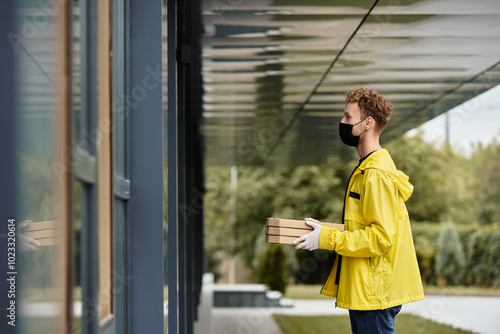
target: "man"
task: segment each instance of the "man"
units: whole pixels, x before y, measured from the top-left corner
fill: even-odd
[[[402,304],[423,299],[424,295],[412,237],[409,218],[405,202],[412,195],[413,187],[405,174],[397,169],[387,150],[381,148],[379,140],[383,128],[388,124],[393,107],[384,97],[374,90],[356,87],[352,92],[348,93],[343,117],[339,126],[340,138],[345,144],[356,147],[361,160],[354,170],[349,180],[345,197],[342,221],[345,225],[344,233],[334,228],[323,227],[311,218],[306,218],[306,223],[315,228],[312,232],[295,240],[296,249],[304,248],[312,251],[319,248],[333,250],[337,253],[333,268],[320,293],[337,298],[336,306],[349,309],[352,334],[373,333],[395,333],[394,325],[395,317],[401,309]]]

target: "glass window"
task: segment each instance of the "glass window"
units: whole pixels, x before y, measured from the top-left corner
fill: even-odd
[[[69,177],[71,168],[66,159],[69,142],[68,99],[68,88],[65,84],[66,65],[68,60],[65,56],[65,35],[68,30],[64,6],[54,3],[23,0],[17,2],[18,10],[16,20],[18,24],[12,43],[16,56],[17,92],[19,136],[17,158],[19,177],[17,181],[18,195],[18,212],[16,216],[18,223],[17,248],[19,293],[16,297],[23,311],[18,313],[19,331],[25,333],[59,333],[69,322],[69,297],[66,292],[69,286],[70,269],[68,266],[70,218],[69,207]]]

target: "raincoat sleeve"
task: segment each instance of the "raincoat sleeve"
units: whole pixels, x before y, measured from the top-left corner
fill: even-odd
[[[351,231],[341,232],[335,228],[322,227],[319,242],[319,248],[332,250],[341,255],[351,257],[370,257],[379,256],[387,252],[394,243],[395,239],[395,228],[398,220],[397,213],[397,203],[398,189],[392,178],[377,170],[366,172],[364,191],[362,195],[362,203],[358,208],[358,212],[349,212],[346,207],[345,221],[352,220],[362,228]]]

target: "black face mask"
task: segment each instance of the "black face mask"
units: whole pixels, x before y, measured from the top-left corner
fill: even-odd
[[[339,134],[341,139],[343,143],[350,146],[357,147],[359,143],[359,139],[360,137],[366,130],[361,133],[360,135],[356,136],[352,135],[352,131],[353,127],[354,126],[364,121],[366,118],[355,124],[354,125],[340,122],[339,125]]]

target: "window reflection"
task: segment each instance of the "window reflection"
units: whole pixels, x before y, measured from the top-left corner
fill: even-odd
[[[63,298],[61,286],[64,279],[61,257],[63,236],[61,232],[61,196],[60,191],[62,171],[57,163],[60,137],[60,132],[57,124],[60,120],[60,98],[63,90],[59,82],[60,74],[58,49],[60,16],[43,2],[36,2],[23,0],[17,2],[18,7],[17,18],[18,25],[13,46],[16,53],[17,66],[16,70],[17,78],[16,82],[19,128],[17,163],[20,177],[17,181],[18,195],[18,233],[17,237],[18,281],[19,287],[17,299],[20,305],[19,316],[19,331],[25,333],[54,333],[59,331],[61,325]]]

